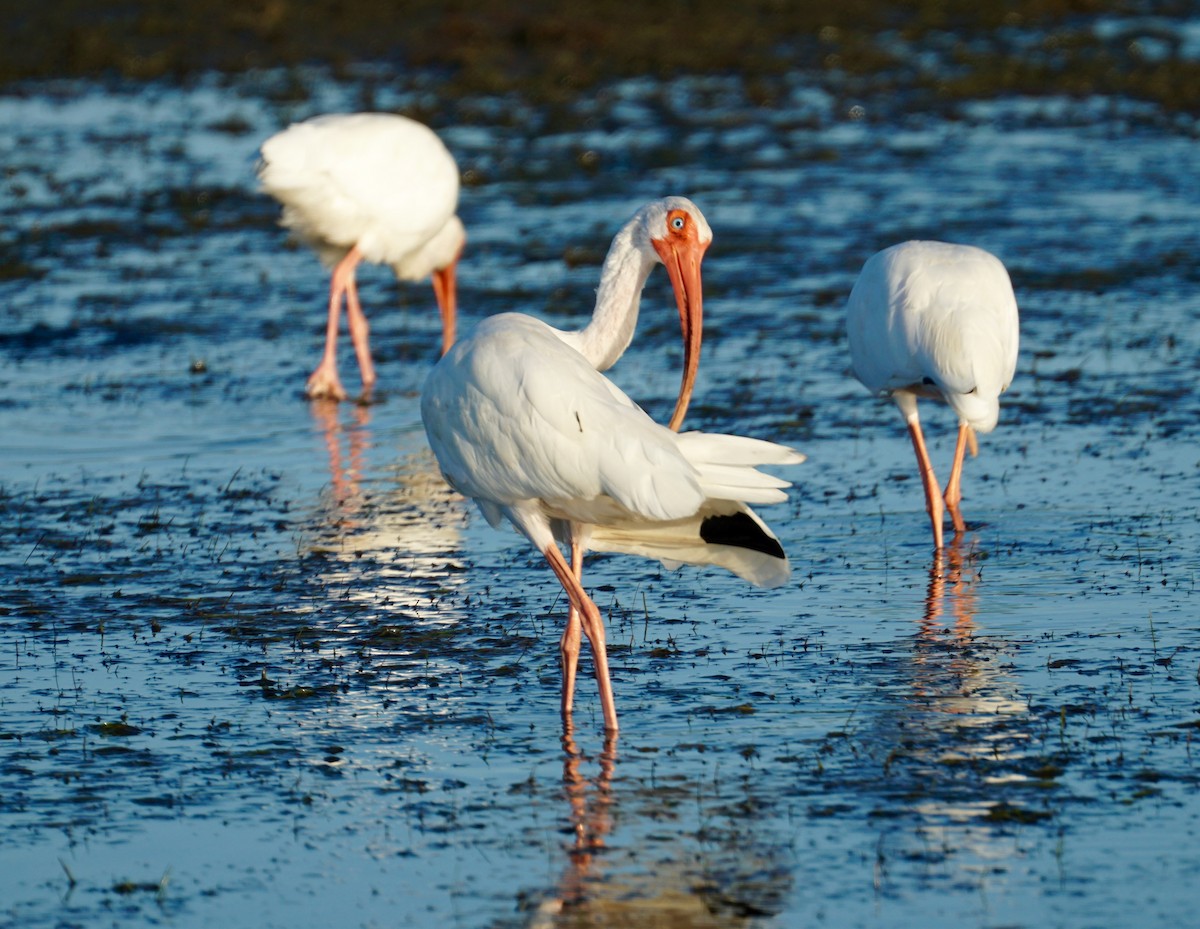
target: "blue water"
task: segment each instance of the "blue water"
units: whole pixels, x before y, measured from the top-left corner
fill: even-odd
[[[607,619],[622,737],[605,750],[592,680],[582,678],[573,746],[559,741],[557,643],[565,604],[548,570],[515,534],[495,532],[440,482],[420,429],[417,393],[441,335],[427,286],[398,286],[379,268],[361,275],[380,377],[377,405],[308,405],[300,394],[323,337],[325,276],[308,251],[289,248],[252,176],[258,142],[288,120],[355,106],[358,79],[312,74],[305,104],[271,103],[272,73],[179,89],[48,84],[0,101],[0,248],[25,269],[0,281],[0,613],[0,920],[12,926],[1029,926],[1188,925],[1197,875],[1200,624],[1197,620],[1200,318],[1194,252],[1200,214],[1194,133],[1143,105],[1111,100],[1013,99],[965,104],[948,115],[859,110],[798,78],[781,106],[756,108],[732,78],[615,84],[581,103],[571,131],[513,99],[459,100],[438,127],[474,182],[462,192],[470,243],[460,271],[462,323],[515,308],[568,324],[585,318],[610,235],[646,198],[682,192],[701,205],[716,234],[704,266],[707,341],[690,425],[789,441],[807,453],[788,504],[762,510],[793,558],[792,583],[760,592],[725,574],[597,557],[585,577]],[[936,565],[902,420],[849,377],[841,311],[859,266],[878,247],[918,235],[976,243],[1008,264],[1022,310],[1022,357],[998,427],[965,470],[966,536]],[[648,285],[638,339],[610,375],[662,419],[678,384],[677,322],[664,274]],[[945,410],[922,406],[938,469],[948,468],[952,422]],[[416,91],[379,96],[381,109],[413,103]]]

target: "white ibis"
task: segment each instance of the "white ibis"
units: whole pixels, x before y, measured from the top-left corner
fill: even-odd
[[[889,247],[868,259],[850,295],[847,310],[847,328],[854,375],[872,392],[891,396],[905,418],[918,461],[937,550],[943,547],[943,499],[957,534],[966,528],[960,511],[962,466],[967,445],[977,455],[976,433],[992,432],[999,418],[999,397],[1009,386],[1015,371],[1018,351],[1018,309],[1008,273],[998,258],[977,247],[930,241],[910,241]],[[927,452],[917,412],[919,396],[947,402],[959,418],[958,436],[950,477],[943,496]]]
[[[426,433],[446,480],[460,493],[474,499],[493,528],[506,519],[542,553],[565,590],[571,607],[560,646],[563,668],[562,714],[569,725],[582,631],[591,643],[606,729],[614,734],[618,727],[607,663],[603,619],[582,585],[582,553],[588,549],[646,555],[672,567],[684,564],[717,564],[762,587],[784,584],[791,569],[779,541],[747,504],[783,502],[788,482],[756,470],[756,465],[799,463],[804,457],[784,446],[751,438],[695,432],[676,434],[690,399],[700,352],[702,318],[701,261],[712,234],[700,210],[686,198],[672,197],[648,203],[615,236],[604,264],[592,322],[581,331],[561,331],[529,316],[509,313],[488,318],[437,363],[425,382],[421,404]],[[600,372],[614,364],[633,337],[643,284],[657,262],[665,264],[675,291],[685,345],[683,377],[670,429],[656,423]],[[570,547],[570,565],[558,547],[560,542]]]
[[[292,125],[262,143],[258,176],[264,191],[283,203],[282,224],[315,249],[324,262],[332,268],[326,341],[323,360],[309,378],[305,390],[309,397],[347,398],[337,373],[336,352],[341,301],[345,298],[349,328],[366,392],[377,380],[369,350],[368,327],[355,286],[355,269],[361,261],[390,265],[399,280],[418,281],[431,276],[443,324],[443,354],[455,340],[456,266],[465,242],[465,231],[456,213],[460,173],[452,156],[432,129],[405,117],[380,112],[322,116]]]

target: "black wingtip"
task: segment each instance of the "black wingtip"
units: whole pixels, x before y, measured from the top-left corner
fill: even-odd
[[[772,557],[783,559],[787,556],[778,540],[772,536],[748,514],[742,511],[731,515],[721,515],[706,517],[700,524],[700,538],[707,543],[735,546],[762,553]]]

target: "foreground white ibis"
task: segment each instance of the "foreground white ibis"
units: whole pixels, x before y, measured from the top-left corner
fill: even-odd
[[[606,729],[615,734],[618,726],[607,663],[603,619],[582,585],[582,555],[586,549],[644,555],[672,567],[684,564],[717,564],[762,587],[784,584],[791,570],[779,541],[747,504],[785,501],[787,482],[757,470],[756,465],[799,463],[804,457],[784,446],[751,438],[695,432],[676,434],[690,400],[700,353],[702,317],[701,261],[712,234],[700,210],[686,198],[672,197],[648,203],[615,236],[603,267],[593,318],[587,328],[567,333],[521,313],[488,317],[434,366],[422,390],[422,415],[429,440],[447,482],[477,504],[493,528],[506,518],[542,553],[565,590],[571,607],[560,647],[563,667],[562,714],[569,725],[582,631],[591,643]],[[615,363],[633,338],[643,284],[656,262],[664,263],[674,287],[685,344],[683,377],[670,429],[656,423],[600,372]],[[570,546],[570,565],[557,545]]]
[[[460,174],[452,156],[432,129],[405,117],[380,112],[322,116],[292,125],[263,143],[258,174],[263,190],[283,204],[282,224],[315,249],[332,271],[324,358],[308,380],[305,393],[311,397],[347,398],[337,373],[336,350],[341,302],[345,298],[348,324],[366,392],[377,380],[369,349],[368,327],[355,286],[355,269],[361,261],[390,265],[399,280],[418,281],[431,276],[442,319],[444,353],[455,340],[456,266],[465,242],[465,229],[456,214]]]
[[[976,433],[992,432],[999,418],[999,397],[1009,386],[1015,371],[1018,351],[1018,309],[1008,273],[999,259],[978,247],[930,241],[908,241],[874,254],[865,264],[848,300],[847,329],[854,374],[870,391],[891,396],[905,418],[918,461],[936,548],[943,548],[943,499],[958,534],[966,528],[960,511],[962,466],[967,445],[977,455]],[[950,477],[942,494],[927,452],[916,408],[919,396],[947,402],[959,418],[958,436]]]

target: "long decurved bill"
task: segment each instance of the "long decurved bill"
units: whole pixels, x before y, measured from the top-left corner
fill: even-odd
[[[700,267],[707,244],[692,236],[685,239],[654,239],[653,243],[665,266],[674,289],[679,313],[684,347],[684,362],[680,389],[675,409],[668,425],[674,431],[678,431],[686,414],[693,390],[700,357],[702,337],[702,287]]]
[[[442,354],[446,353],[454,343],[456,336],[456,269],[458,261],[457,256],[452,262],[443,268],[433,271],[432,282],[441,316],[443,333]]]

